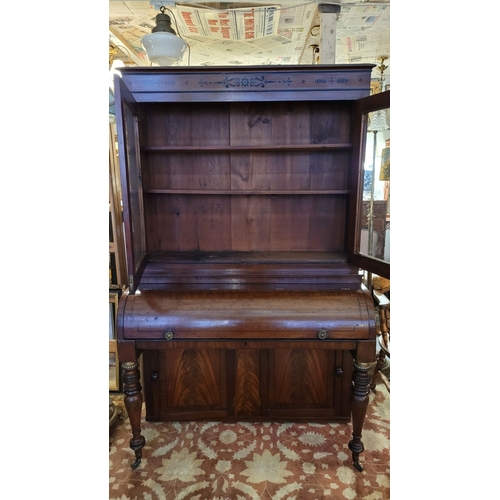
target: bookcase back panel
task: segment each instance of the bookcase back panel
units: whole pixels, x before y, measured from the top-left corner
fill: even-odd
[[[242,251],[254,250],[261,251],[344,251],[344,231],[346,212],[345,197],[326,195],[281,195],[277,196],[187,195],[180,194],[160,195],[148,194],[145,198],[146,229],[148,253],[159,251],[223,251],[227,250]]]
[[[350,155],[349,151],[289,152],[284,151],[268,152],[241,152],[225,153],[205,152],[195,153],[148,153],[142,162],[143,170],[143,185],[146,192],[157,189],[208,190],[308,190],[346,190]]]
[[[345,143],[350,141],[351,104],[344,102],[329,103],[325,102],[271,102],[269,103],[233,103],[231,107],[230,120],[231,145],[274,145],[287,144],[291,145],[310,144]]]
[[[147,160],[142,163],[148,165],[144,172],[143,185],[146,192],[151,189],[182,189],[186,190],[215,189],[231,189],[231,157],[229,153],[203,152],[194,154],[188,153],[151,153],[144,155]]]
[[[156,103],[142,105],[140,109],[143,136],[143,144],[151,147],[174,146],[226,146],[230,144],[229,123],[229,107],[227,103],[201,103],[197,104],[187,103]]]
[[[147,252],[166,251],[345,251],[345,226],[348,195],[348,180],[352,151],[351,136],[352,102],[348,101],[299,101],[183,102],[142,103],[138,106],[142,149],[141,156]]]
[[[266,190],[281,190],[336,189],[345,190],[347,186],[347,177],[350,154],[344,151],[316,152],[286,152],[232,153],[230,159],[231,189]]]
[[[143,104],[140,112],[144,145],[151,147],[174,146],[239,146],[286,145],[344,143],[350,143],[351,103],[343,101],[333,102],[298,102],[213,103],[165,103]]]

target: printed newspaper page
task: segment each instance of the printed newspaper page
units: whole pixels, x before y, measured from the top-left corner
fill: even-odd
[[[305,48],[307,37],[317,10],[317,3],[309,3],[294,7],[283,9],[277,4],[263,5],[241,8],[216,9],[178,5],[169,7],[166,13],[172,17],[172,27],[186,40],[190,49],[180,65],[245,65],[276,64],[298,64],[301,55]],[[155,18],[159,11],[154,9],[148,2],[117,2],[110,2],[110,30],[122,40],[126,41],[128,47],[135,52],[137,56],[147,64],[147,56],[139,41],[143,36],[150,33],[155,24]]]

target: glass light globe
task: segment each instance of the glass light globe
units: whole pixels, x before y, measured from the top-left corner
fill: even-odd
[[[152,63],[156,63],[162,66],[169,66],[181,61],[187,47],[187,43],[179,37],[174,34],[167,32],[156,32],[145,36],[141,40],[141,44],[146,51],[149,59]]]

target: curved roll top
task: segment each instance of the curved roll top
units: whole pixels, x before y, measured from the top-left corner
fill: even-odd
[[[302,339],[322,341],[340,339],[368,339],[375,335],[375,323],[372,300],[365,290],[345,291],[318,291],[302,292],[284,291],[280,293],[225,290],[187,291],[176,292],[152,290],[148,290],[132,295],[125,295],[120,302],[118,329],[119,339],[152,339],[165,340],[167,331],[173,333],[168,340],[197,339],[240,339],[253,338],[274,340],[279,339]]]

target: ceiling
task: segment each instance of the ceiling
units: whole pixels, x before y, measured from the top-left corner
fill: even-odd
[[[318,3],[329,3],[339,5],[340,9],[336,22],[335,60],[336,64],[374,63],[379,66],[373,70],[372,79],[381,80],[380,65],[384,66],[383,81],[385,88],[389,88],[390,70],[390,5],[389,0],[357,2],[346,0],[332,2],[299,0],[267,1],[197,2],[190,0],[182,2],[109,0],[110,63],[114,60],[121,60],[127,65],[149,66],[150,62],[140,43],[141,37],[151,32],[155,17],[160,11],[153,6],[164,5],[172,20],[173,29],[188,43],[189,49],[179,65],[256,65],[307,64],[321,63],[321,48],[320,37],[321,15],[318,11]],[[244,28],[244,21],[251,17],[252,31]],[[229,29],[221,33],[221,18]],[[213,28],[214,24],[220,28]]]

